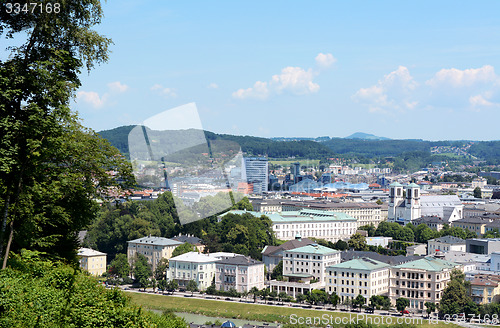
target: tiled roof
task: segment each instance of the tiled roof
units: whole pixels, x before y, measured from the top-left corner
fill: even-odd
[[[431,257],[426,257],[421,259],[409,262],[395,266],[394,268],[407,269],[416,269],[428,271],[434,271],[438,272],[447,269],[451,269],[459,265],[459,264],[440,259],[435,258]]]
[[[313,244],[305,246],[289,250],[289,252],[299,253],[316,254],[324,255],[326,254],[339,253],[340,251],[332,249],[331,248],[316,244]]]
[[[296,239],[288,241],[279,246],[266,246],[262,253],[264,255],[270,255],[279,251],[282,250],[282,251],[287,250],[293,249],[304,246],[312,244],[316,243],[315,242],[307,238],[304,238],[300,239]]]
[[[466,245],[466,241],[463,239],[449,235],[445,236],[429,240],[429,242],[435,241],[433,242],[439,242],[453,245],[462,244]]]
[[[185,262],[202,263],[218,262],[220,259],[210,254],[203,254],[196,252],[188,252],[172,258],[169,260],[170,262],[175,261]]]
[[[180,245],[184,243],[175,240],[162,237],[154,237],[148,236],[150,237],[144,237],[129,241],[127,242],[129,243],[133,243],[144,244],[160,246],[171,246]]]
[[[366,270],[371,271],[384,268],[390,267],[390,265],[386,263],[372,259],[368,258],[361,258],[359,259],[355,259],[337,264],[327,267],[334,269],[347,269]]]

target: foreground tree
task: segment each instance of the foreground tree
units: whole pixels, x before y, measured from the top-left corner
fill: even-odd
[[[396,300],[396,307],[399,312],[403,312],[410,304],[409,300],[406,298],[401,297],[397,299]]]
[[[435,308],[437,308],[435,303],[433,302],[428,302],[430,301],[426,302],[425,302],[424,306],[426,307],[426,311],[428,315],[429,316],[431,316],[429,315],[437,309]]]
[[[91,29],[101,21],[102,13],[99,0],[75,1],[58,2],[58,12],[35,11],[28,14],[18,14],[5,10],[5,3],[0,5],[0,36],[10,38],[19,35],[27,40],[16,46],[10,47],[8,59],[0,62],[0,185],[1,222],[0,227],[0,253],[4,256],[3,269],[10,251],[18,251],[23,248],[41,250],[55,257],[76,262],[77,232],[84,229],[91,221],[98,208],[94,199],[99,198],[113,185],[126,185],[131,182],[130,167],[114,148],[92,131],[86,129],[81,126],[76,115],[71,112],[69,105],[80,83],[78,75],[84,66],[89,70],[95,65],[106,61],[111,40],[100,35]],[[109,171],[117,171],[120,175],[110,175]]]
[[[472,300],[467,292],[470,282],[465,281],[465,274],[458,269],[454,269],[451,273],[451,278],[447,286],[443,292],[440,304],[439,303],[440,313],[454,315],[452,314],[464,313],[468,314],[471,313],[473,314],[478,310],[469,304],[473,301]]]
[[[198,287],[197,283],[193,280],[190,280],[187,285],[186,288],[186,290],[191,292],[192,294],[190,295],[193,295],[195,291],[198,291]]]
[[[130,272],[130,265],[128,261],[127,256],[124,254],[119,254],[111,261],[110,266],[109,273],[117,277],[118,278],[124,279],[129,276]]]

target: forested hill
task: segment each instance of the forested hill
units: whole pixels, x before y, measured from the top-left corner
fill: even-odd
[[[468,144],[472,144],[466,150],[467,154],[482,160],[494,163],[500,163],[500,141],[436,141],[414,140],[369,140],[338,138],[324,138],[322,142],[309,140],[280,141],[258,137],[221,134],[205,131],[205,136],[210,140],[223,140],[236,142],[240,145],[243,151],[252,156],[266,155],[271,158],[286,158],[290,157],[314,159],[319,159],[344,155],[354,155],[368,158],[379,157],[398,157],[405,153],[416,152],[430,154],[431,147],[462,147]],[[128,155],[128,134],[135,126],[122,126],[114,129],[98,132],[123,153]]]

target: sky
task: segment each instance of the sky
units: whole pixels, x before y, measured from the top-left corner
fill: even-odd
[[[395,139],[460,140],[500,140],[500,1],[167,1],[111,0],[103,4],[105,18],[96,30],[114,40],[109,62],[81,75],[82,85],[73,104],[86,126],[98,131],[123,125],[138,124],[163,111],[192,102],[196,103],[203,128],[212,132],[267,137],[344,137],[359,131]]]

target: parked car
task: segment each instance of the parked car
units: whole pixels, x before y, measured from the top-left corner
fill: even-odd
[[[399,313],[403,314],[407,314],[411,313],[407,310],[404,310]]]

